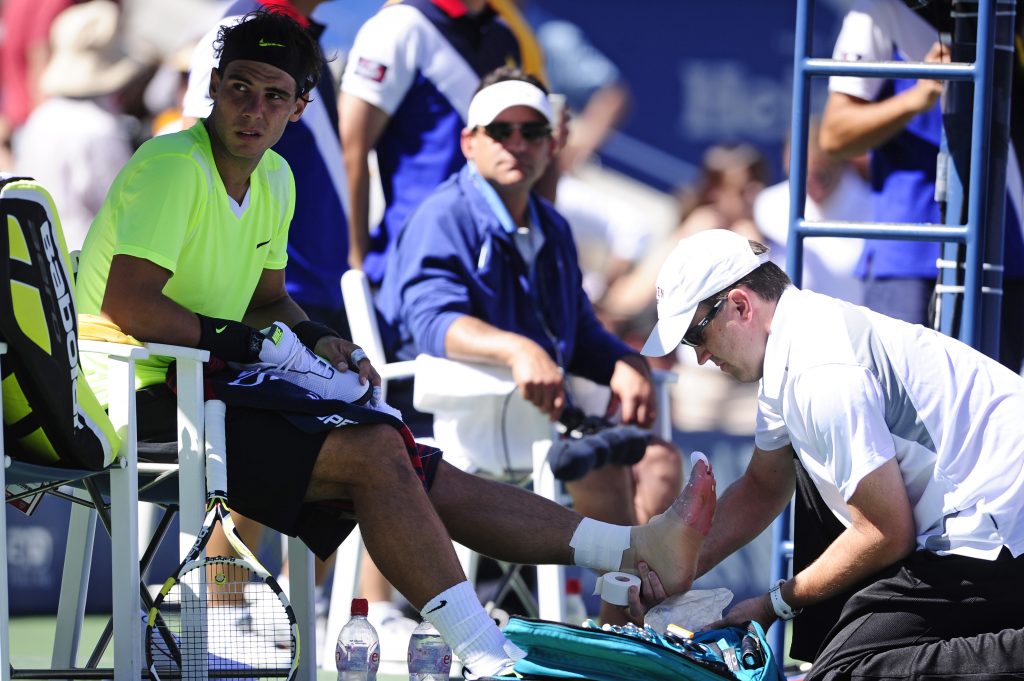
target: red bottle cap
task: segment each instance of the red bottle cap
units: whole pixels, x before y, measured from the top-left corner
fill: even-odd
[[[367,616],[368,612],[368,603],[367,599],[361,598],[353,598],[351,605],[351,616]]]
[[[581,594],[582,589],[581,586],[581,580],[578,578],[567,578],[566,583],[566,593],[570,595],[576,595]]]

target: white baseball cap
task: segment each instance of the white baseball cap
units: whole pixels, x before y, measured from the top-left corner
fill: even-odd
[[[670,254],[660,270],[656,283],[658,321],[641,351],[644,356],[662,356],[671,352],[678,346],[689,327],[700,302],[730,286],[769,260],[767,252],[758,255],[753,252],[748,239],[726,229],[710,229],[681,240]]]
[[[481,90],[473,97],[468,110],[466,127],[471,129],[489,124],[505,110],[514,106],[526,106],[535,110],[545,117],[550,125],[555,126],[553,113],[547,95],[539,88],[529,82],[518,80],[507,80],[493,84]]]

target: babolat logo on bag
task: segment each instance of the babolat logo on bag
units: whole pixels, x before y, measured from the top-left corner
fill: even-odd
[[[4,430],[8,453],[14,458],[40,464],[99,469],[111,464],[119,443],[114,429],[80,372],[74,287],[66,245],[51,197],[39,184],[26,178],[0,179],[0,213],[7,228],[0,252],[0,281],[7,283],[0,287],[0,337],[9,347],[2,361],[2,382]]]

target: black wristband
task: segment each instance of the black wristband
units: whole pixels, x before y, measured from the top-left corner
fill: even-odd
[[[263,341],[265,337],[260,331],[240,322],[208,317],[197,313],[200,325],[200,339],[197,347],[208,351],[214,356],[223,360],[244,363],[258,362]]]
[[[333,329],[321,323],[309,320],[305,320],[295,325],[292,329],[298,339],[309,349],[315,349],[316,343],[322,338],[326,336],[341,337],[341,335]]]

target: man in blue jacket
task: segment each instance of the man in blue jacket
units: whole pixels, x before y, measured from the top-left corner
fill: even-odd
[[[441,357],[508,366],[522,396],[555,421],[573,401],[566,391],[564,374],[575,374],[611,388],[612,406],[620,409],[623,423],[651,426],[657,413],[649,366],[641,356],[601,327],[583,290],[574,242],[567,221],[532,191],[558,147],[551,130],[555,122],[543,86],[517,69],[502,67],[485,78],[470,105],[467,125],[461,135],[461,148],[469,163],[431,194],[416,211],[400,233],[377,300],[384,320],[397,337],[392,339],[396,357],[406,360],[421,352]],[[578,513],[608,522],[643,523],[668,507],[682,485],[679,453],[668,443],[655,441],[635,466],[604,466],[567,485]],[[607,607],[601,621],[622,621],[624,613]]]

